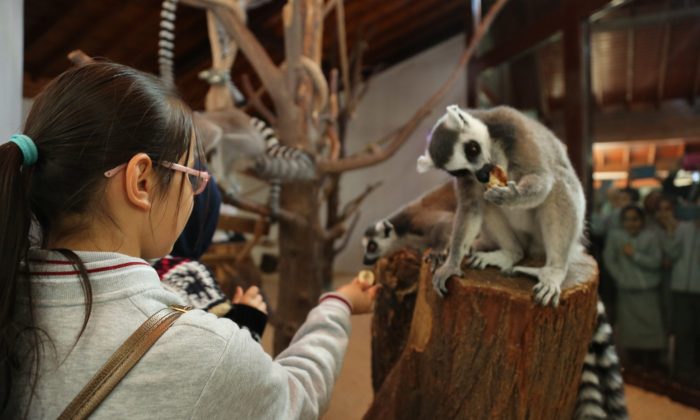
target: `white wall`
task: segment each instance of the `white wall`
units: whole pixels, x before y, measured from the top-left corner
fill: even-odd
[[[0,143],[5,142],[13,134],[21,130],[22,99],[23,27],[23,0],[0,0],[0,56],[3,62],[0,66]]]
[[[424,121],[396,154],[387,161],[369,168],[344,174],[341,178],[341,195],[343,204],[360,194],[368,184],[380,180],[384,183],[368,197],[361,208],[361,216],[347,248],[336,259],[335,272],[355,272],[362,268],[362,257],[361,238],[366,227],[391,213],[429,189],[444,182],[448,177],[441,172],[433,171],[419,175],[416,170],[416,160],[425,149],[425,139],[434,123],[444,112],[447,105],[456,103],[465,106],[465,77],[461,77],[442,101]],[[376,141],[404,124],[446,80],[458,61],[464,47],[463,35],[459,35],[423,53],[382,72],[371,80],[370,88],[357,110],[355,118],[351,123],[348,134],[348,152],[352,153],[364,148],[366,144]]]

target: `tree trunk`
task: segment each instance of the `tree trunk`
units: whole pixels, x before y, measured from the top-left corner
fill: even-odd
[[[596,311],[597,267],[590,257],[587,262],[574,265],[570,271],[558,308],[536,306],[532,300],[532,280],[520,277],[506,277],[493,268],[481,271],[465,270],[465,279],[448,281],[449,294],[443,299],[437,296],[432,287],[429,264],[423,263],[420,274],[419,289],[407,344],[400,358],[377,393],[365,419],[452,418],[488,419],[497,418],[520,419],[555,419],[572,418],[584,358],[593,333]],[[373,349],[383,348],[373,342]]]
[[[318,196],[320,181],[296,182],[283,185],[281,196],[281,207],[295,214],[304,216],[307,223],[303,226],[281,221],[279,228],[280,275],[279,282],[278,318],[274,341],[274,355],[278,354],[288,346],[293,336],[304,321],[308,313],[316,304],[321,293],[324,273],[331,262],[326,259],[323,239],[316,230],[320,227]],[[318,63],[321,59],[321,39],[323,24],[323,0],[296,0],[287,4],[284,9],[285,45],[287,64],[287,81],[290,92],[294,92],[295,112],[285,113],[278,109],[278,115],[280,141],[285,145],[304,148],[310,152],[318,142],[317,134],[313,129],[313,84],[308,75],[304,74],[299,63],[302,55]]]
[[[280,258],[279,263],[279,295],[277,309],[278,316],[274,342],[274,355],[278,354],[287,347],[294,334],[304,321],[309,311],[315,306],[320,295],[323,281],[323,241],[313,229],[313,224],[319,217],[317,198],[318,187],[313,183],[295,183],[284,186],[281,196],[282,207],[298,214],[306,215],[308,223],[305,227],[281,221],[279,227]]]
[[[372,381],[373,391],[377,393],[385,379],[399,358],[402,353],[407,341],[413,315],[418,287],[418,283],[421,265],[421,257],[416,251],[404,249],[379,260],[374,269],[377,282],[382,285],[376,300],[372,324]]]

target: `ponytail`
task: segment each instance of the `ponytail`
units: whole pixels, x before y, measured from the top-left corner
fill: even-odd
[[[17,368],[16,347],[19,333],[23,328],[17,324],[14,318],[19,285],[19,279],[22,274],[21,262],[25,260],[29,247],[29,234],[31,218],[28,190],[33,167],[23,164],[25,157],[19,144],[11,142],[0,145],[0,382],[0,407],[6,407],[12,385],[13,370]]]

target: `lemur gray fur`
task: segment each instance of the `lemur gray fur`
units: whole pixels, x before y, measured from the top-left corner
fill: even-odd
[[[458,206],[452,232],[447,261],[434,273],[433,286],[441,297],[447,292],[445,283],[451,276],[461,276],[460,262],[469,252],[478,234],[497,244],[496,250],[471,249],[470,266],[478,268],[495,266],[506,272],[517,272],[537,277],[539,282],[533,288],[535,301],[542,305],[558,305],[561,289],[571,261],[584,253],[582,248],[585,199],[582,187],[567,156],[565,146],[549,129],[513,108],[502,106],[487,110],[462,110],[456,105],[450,105],[431,131],[427,151],[418,160],[419,173],[435,167],[445,170],[455,177]],[[494,165],[498,165],[507,172],[509,181],[505,187],[496,187],[486,190],[484,186]],[[531,256],[545,256],[546,262],[542,269],[515,265],[527,254]]]
[[[301,149],[280,144],[273,129],[262,120],[252,117],[234,108],[221,111],[195,112],[195,120],[207,158],[208,166],[220,186],[228,193],[236,195],[239,189],[234,176],[235,171],[250,168],[257,176],[268,181],[270,185],[268,202],[273,220],[279,211],[279,201],[281,186],[284,182],[313,179],[317,174],[313,156]]]
[[[380,220],[366,229],[362,242],[364,250],[363,261],[364,265],[374,265],[379,258],[404,247],[411,247],[423,251],[429,247],[440,252],[448,243],[455,210],[457,205],[452,182],[448,182],[404,206],[392,215]],[[624,385],[617,353],[612,340],[612,328],[607,319],[603,304],[599,301],[597,307],[596,326],[583,364],[574,417],[577,420],[626,420],[628,416],[624,392]],[[410,228],[400,230],[395,228],[393,223]]]
[[[386,218],[380,220],[368,227],[365,231],[362,242],[364,251],[363,260],[364,265],[372,265],[381,257],[391,252],[404,247],[412,247],[422,252],[429,247],[439,253],[447,246],[452,225],[452,221],[456,207],[456,199],[452,182],[448,182],[429,191]]]

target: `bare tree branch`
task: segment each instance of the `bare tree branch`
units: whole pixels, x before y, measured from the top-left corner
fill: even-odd
[[[302,52],[303,37],[302,0],[288,1],[283,8],[284,39],[285,45],[285,54],[287,66],[286,73],[286,82],[288,90],[292,95],[296,95],[296,91],[299,75]]]
[[[364,192],[357,197],[347,203],[344,207],[338,219],[340,222],[344,222],[350,216],[357,211],[362,203],[371,193],[382,185],[382,181],[378,181],[378,182],[371,184],[366,187]]]
[[[345,102],[345,112],[349,119],[353,117],[357,106],[366,93],[369,87],[369,82],[371,75],[363,84],[362,72],[363,60],[364,54],[368,47],[367,43],[363,40],[359,40],[354,51],[352,63],[352,91]]]
[[[431,112],[434,107],[444,96],[457,79],[463,74],[463,69],[475,51],[477,46],[487,31],[497,14],[507,2],[507,0],[497,0],[477,28],[468,46],[464,51],[457,65],[447,80],[409,120],[400,130],[396,137],[384,148],[361,153],[336,161],[321,161],[317,164],[320,172],[329,173],[337,173],[364,168],[382,162],[390,157],[403,145],[418,126]]]
[[[80,66],[91,63],[94,61],[91,57],[79,49],[71,51],[68,55],[68,59],[75,65]]]
[[[348,229],[346,231],[341,243],[334,250],[334,255],[338,255],[340,253],[346,248],[350,241],[353,232],[359,220],[360,212],[357,212],[353,218]]]
[[[357,197],[346,204],[341,214],[337,217],[335,225],[320,233],[323,241],[334,241],[347,233],[347,229],[345,227],[345,222],[349,217],[354,215],[356,220],[359,210],[361,204],[366,198],[370,194],[382,184],[381,181],[367,186],[364,192]],[[351,225],[350,229],[354,228],[354,224],[358,221],[354,220]]]
[[[277,120],[274,114],[261,100],[262,91],[256,92],[253,87],[248,75],[244,74],[242,77],[242,87],[245,95],[249,103],[250,103],[254,110],[258,111],[269,124],[275,126]]]
[[[203,8],[210,10],[216,15],[230,36],[237,44],[243,52],[259,77],[273,101],[278,113],[296,113],[296,108],[293,99],[285,85],[285,81],[281,72],[275,65],[266,51],[255,36],[236,14],[234,9],[224,0],[182,0],[182,2],[191,6]]]
[[[222,194],[222,201],[235,207],[252,213],[267,217],[271,217],[271,210],[266,206],[261,204],[235,195],[221,188],[218,188]],[[278,215],[279,219],[289,223],[304,227],[308,226],[308,223],[305,218],[300,215],[294,213],[280,208]]]
[[[338,115],[339,111],[338,100],[338,73],[337,69],[332,69],[330,76],[329,112],[329,120],[326,127],[326,135],[329,145],[329,152],[328,156],[331,161],[337,160],[340,154],[341,146],[338,131]]]
[[[339,238],[345,234],[346,230],[344,223],[338,223],[331,228],[327,230],[320,232],[320,236],[322,240],[326,242],[330,241],[334,241]]]
[[[350,77],[348,59],[344,8],[344,2],[342,0],[337,1],[336,8],[337,31],[341,70],[342,71],[343,89],[345,97],[343,102],[347,103],[351,95],[352,89],[350,82]]]
[[[331,12],[338,2],[338,0],[328,0],[324,6],[323,11],[323,17],[325,18]]]

